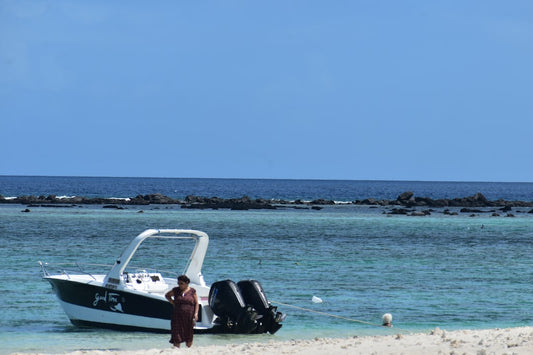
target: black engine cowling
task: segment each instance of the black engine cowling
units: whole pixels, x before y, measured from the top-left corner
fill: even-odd
[[[218,317],[214,331],[224,332],[245,333],[251,333],[255,331],[257,327],[257,319],[258,315],[253,308],[246,306],[236,283],[231,280],[224,280],[213,283],[210,289],[209,296],[209,305],[213,311]]]
[[[255,280],[245,280],[241,281],[237,284],[231,280],[222,280],[212,284],[209,295],[209,305],[218,318],[217,319],[216,331],[223,332],[246,333],[260,333],[269,332],[273,334],[282,327],[280,323],[285,317],[285,315],[276,311],[277,307],[271,306],[259,282]]]
[[[246,304],[250,305],[262,316],[258,321],[258,333],[268,332],[273,334],[283,326],[279,324],[285,317],[285,315],[277,311],[277,307],[273,306],[269,303],[262,287],[258,281],[254,280],[242,280],[244,281],[239,281],[237,285],[241,293]]]
[[[237,285],[231,280],[225,280],[223,281],[218,281],[212,284],[209,295],[209,304],[215,314],[219,316],[226,316],[235,319],[240,316],[241,312],[245,308],[245,304]]]
[[[263,289],[259,282],[255,280],[242,280],[237,283],[237,285],[243,298],[244,302],[252,306],[256,309],[259,314],[264,314],[268,309],[270,305],[269,304]]]

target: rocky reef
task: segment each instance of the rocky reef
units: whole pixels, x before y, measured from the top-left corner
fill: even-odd
[[[31,207],[69,207],[79,205],[102,205],[106,208],[115,208],[120,209],[124,206],[165,205],[178,205],[182,208],[193,209],[219,209],[242,210],[287,208],[288,207],[299,208],[320,209],[324,206],[329,205],[343,204],[391,207],[389,214],[407,214],[414,211],[416,215],[428,215],[431,208],[444,208],[446,214],[447,208],[462,207],[460,212],[469,213],[496,212],[495,211],[475,210],[479,208],[500,208],[502,212],[507,212],[514,207],[533,207],[533,201],[509,201],[501,199],[490,201],[481,193],[477,193],[471,196],[449,199],[434,199],[427,197],[417,197],[410,190],[401,194],[395,200],[387,200],[370,198],[339,203],[332,200],[318,199],[311,201],[304,201],[300,199],[292,201],[277,199],[253,199],[247,196],[235,198],[206,197],[191,195],[182,200],[173,198],[157,193],[137,196],[123,199],[75,196],[71,197],[58,197],[54,195],[28,196],[22,196],[7,199],[0,194],[0,203],[22,204]],[[422,211],[411,210],[418,207],[428,208],[428,210]],[[533,209],[528,212],[533,213]]]

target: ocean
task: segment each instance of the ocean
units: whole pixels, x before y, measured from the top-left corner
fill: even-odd
[[[255,279],[260,281],[269,299],[288,315],[282,329],[273,335],[196,335],[194,345],[205,345],[260,341],[423,332],[439,327],[447,330],[533,326],[533,213],[527,213],[532,208],[512,208],[513,217],[493,217],[491,213],[447,215],[437,209],[428,216],[386,215],[384,207],[349,205],[324,206],[321,210],[289,209],[237,211],[225,210],[187,210],[174,205],[126,206],[124,210],[105,209],[98,205],[82,205],[66,208],[31,207],[31,213],[20,213],[26,206],[0,203],[0,264],[4,281],[1,285],[0,353],[27,352],[59,353],[76,350],[169,348],[168,335],[78,328],[71,325],[58,303],[48,283],[42,279],[38,262],[71,262],[112,264],[132,237],[149,228],[188,228],[202,230],[210,235],[210,243],[203,269],[205,281]],[[129,198],[141,194],[160,193],[177,199],[190,195],[227,198],[240,197],[313,200],[321,198],[347,202],[363,198],[393,199],[407,190],[420,197],[445,198],[466,197],[481,191],[488,199],[533,201],[533,183],[362,181],[228,179],[111,178],[0,176],[0,195],[7,197],[27,195],[46,195]],[[172,256],[160,251],[156,255],[162,265],[174,266]],[[383,313],[393,314],[393,328],[379,327]],[[312,303],[313,296],[321,298],[323,303]]]

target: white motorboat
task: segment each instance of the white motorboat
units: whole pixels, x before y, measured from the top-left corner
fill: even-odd
[[[176,273],[171,277],[168,272],[140,268],[128,269],[129,263],[143,241],[154,238],[168,240],[191,240],[195,242],[194,248],[182,273],[189,277],[191,287],[196,289],[200,306],[195,332],[274,333],[280,328],[285,315],[277,311],[277,307],[270,304],[259,282],[252,280],[244,280],[237,283],[230,280],[218,281],[209,286],[205,283],[201,270],[210,238],[206,233],[195,230],[169,229],[149,229],[135,237],[124,250],[107,274],[96,274],[82,270],[81,266],[76,264],[80,270],[72,271],[59,264],[40,263],[44,277],[51,285],[64,311],[74,325],[109,328],[113,329],[164,332],[169,332],[172,306],[165,298],[165,293],[177,285]],[[55,266],[61,266],[60,271],[56,274],[50,274],[49,270]]]

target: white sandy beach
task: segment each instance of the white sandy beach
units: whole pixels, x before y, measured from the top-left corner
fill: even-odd
[[[142,354],[155,355],[172,355],[182,353],[192,355],[201,355],[222,354],[233,355],[270,354],[274,353],[283,354],[315,355],[322,354],[454,354],[533,354],[533,326],[501,329],[445,331],[438,328],[428,333],[410,334],[398,333],[394,335],[341,338],[316,338],[312,340],[271,341],[264,343],[249,343],[192,347],[188,349],[184,347],[179,349],[163,346],[159,349],[140,349],[136,351],[77,351],[69,353],[69,355],[138,355]]]

